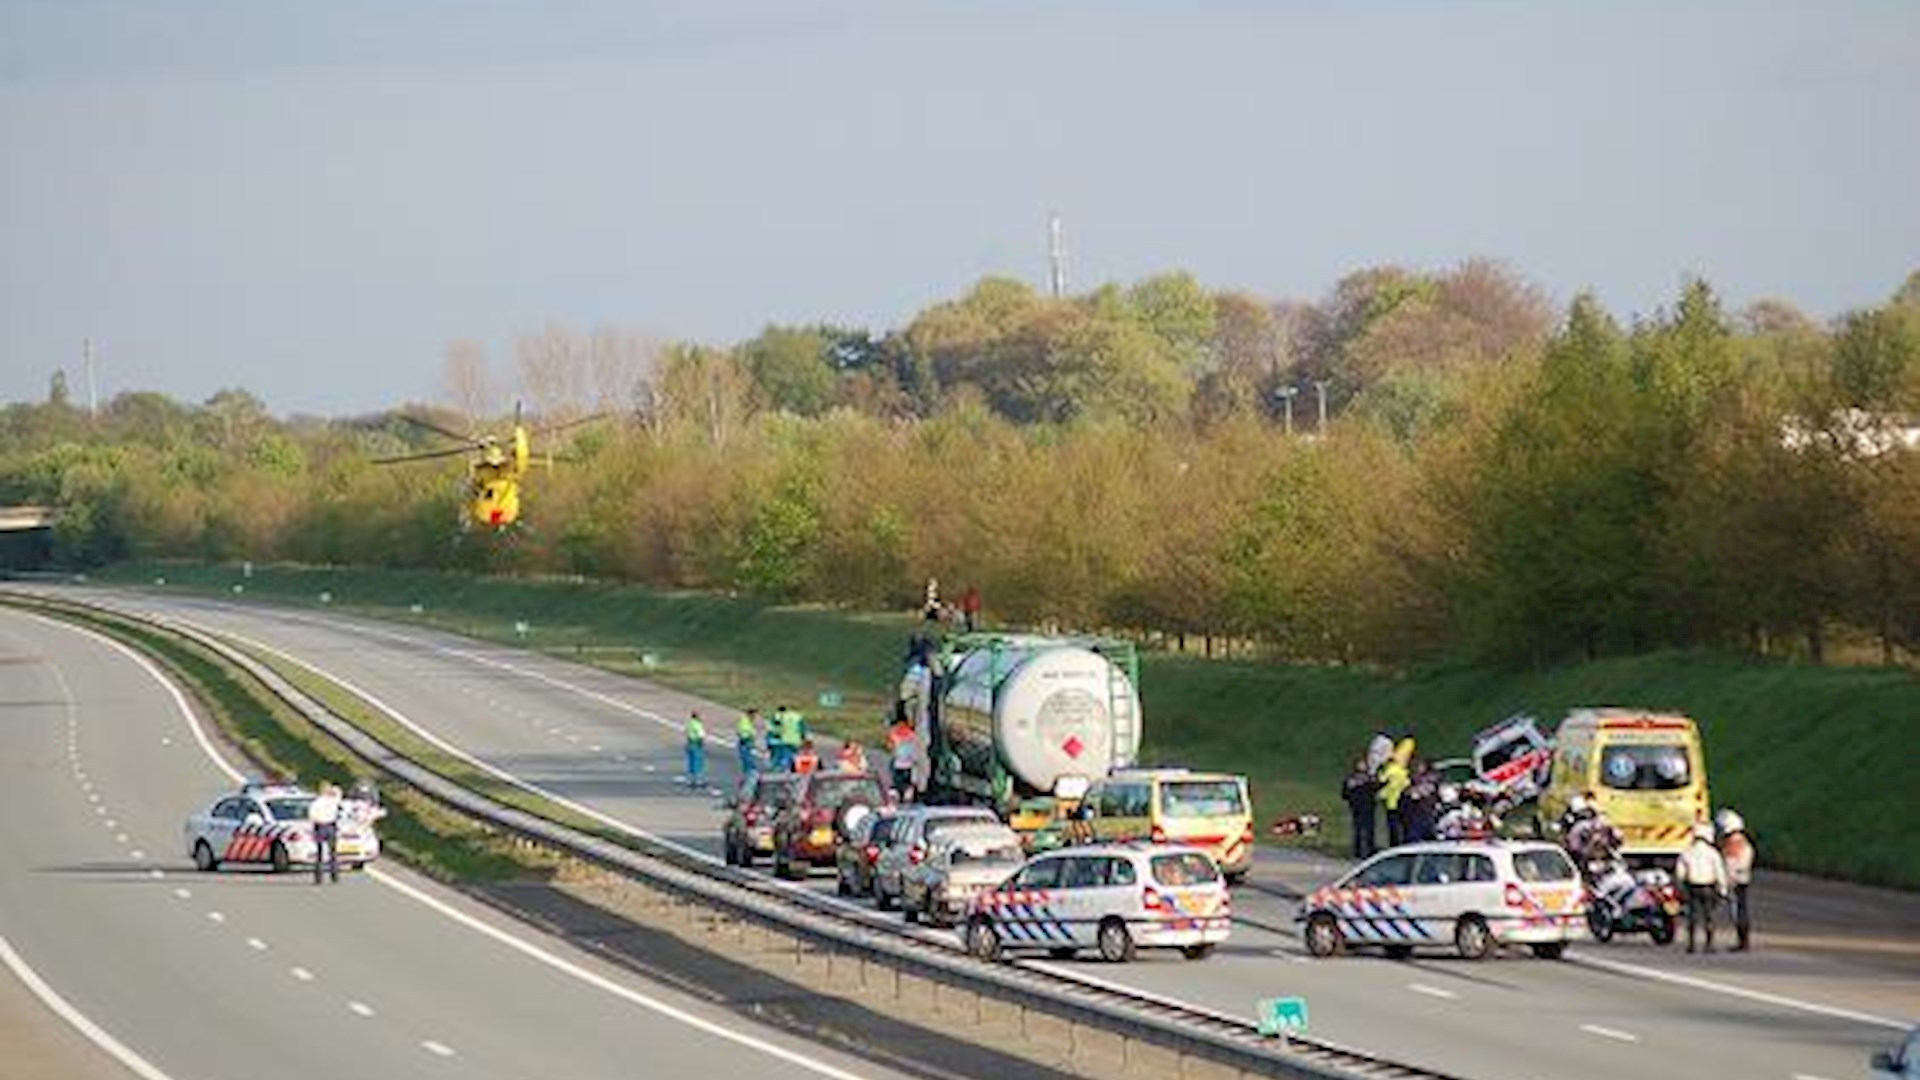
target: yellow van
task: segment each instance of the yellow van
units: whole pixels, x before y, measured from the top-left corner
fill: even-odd
[[[1576,709],[1563,720],[1556,734],[1549,782],[1540,799],[1540,818],[1548,822],[1558,821],[1575,795],[1586,794],[1623,836],[1623,853],[1630,857],[1675,857],[1687,846],[1693,825],[1709,819],[1710,808],[1704,752],[1695,722],[1682,715],[1624,708]]]
[[[1252,866],[1255,833],[1246,777],[1230,774],[1197,772],[1186,769],[1133,769],[1116,771],[1092,784],[1084,804],[1090,813],[1091,838],[1102,843],[1135,840],[1186,844],[1205,850],[1231,880],[1239,881]]]

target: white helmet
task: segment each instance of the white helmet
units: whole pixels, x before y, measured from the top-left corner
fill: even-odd
[[[1574,815],[1583,815],[1589,811],[1589,800],[1582,794],[1576,794],[1569,799],[1568,806],[1568,812]]]
[[[1446,783],[1439,787],[1439,799],[1442,804],[1453,804],[1460,801],[1460,789],[1456,784]]]
[[[1745,831],[1744,820],[1738,812],[1730,808],[1723,808],[1716,816],[1716,823],[1721,834],[1726,835]]]

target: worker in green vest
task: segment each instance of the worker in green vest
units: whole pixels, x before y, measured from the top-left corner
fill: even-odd
[[[775,710],[769,728],[768,743],[774,771],[785,772],[793,771],[795,758],[806,737],[805,723],[801,715],[787,706],[783,705]]]
[[[736,734],[740,773],[742,777],[750,776],[758,771],[758,762],[755,745],[759,736],[758,727],[758,708],[749,708],[737,719]]]
[[[688,786],[697,788],[705,786],[705,741],[706,735],[703,722],[698,711],[692,711],[685,725],[687,772],[686,781]]]

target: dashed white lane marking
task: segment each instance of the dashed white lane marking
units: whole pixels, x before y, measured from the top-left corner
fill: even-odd
[[[172,746],[172,741],[171,737],[162,736],[161,745],[166,746]]]
[[[129,857],[135,861],[144,861],[146,856],[143,850],[135,849],[129,852]]]
[[[598,744],[591,744],[588,748],[591,753],[599,753],[603,751],[603,747]]]
[[[297,980],[304,982],[310,982],[315,979],[315,975],[310,971],[302,967],[296,966],[289,969],[291,976]]]
[[[1639,1037],[1632,1033],[1591,1024],[1584,1024],[1579,1027],[1581,1031],[1601,1037],[1618,1041],[1631,1043],[1639,1041]]]
[[[269,945],[262,939],[255,937],[249,937],[246,942],[247,946],[256,951],[266,951]]]
[[[155,867],[149,870],[148,875],[151,879],[158,880],[164,879],[166,873],[163,869]]]
[[[118,823],[116,819],[108,818],[103,822],[103,826],[108,829],[118,829]]]
[[[124,845],[129,843],[130,839],[128,835],[124,833],[120,833],[115,836],[115,842]]]
[[[1829,1078],[1815,1074],[1796,1073],[1792,1075],[1792,1080],[1831,1080]]]
[[[350,1001],[347,1007],[357,1015],[366,1018],[370,1018],[375,1015],[375,1010],[371,1007],[361,1002],[355,1001]]]
[[[103,806],[94,806],[95,811],[98,816],[105,816],[107,812],[106,808]]]
[[[208,920],[217,924],[225,922],[226,917],[221,911],[209,911],[206,915]]]
[[[97,1046],[116,1059],[141,1080],[170,1080],[169,1076],[87,1018],[49,986],[13,949],[4,937],[0,937],[0,964],[11,970],[15,977],[55,1013]]]
[[[650,773],[657,771],[657,766],[654,764],[649,762],[641,764],[643,771]]]
[[[443,1058],[455,1056],[454,1048],[433,1040],[426,1040],[421,1043],[422,1048],[435,1055]]]
[[[1456,1000],[1459,996],[1456,992],[1420,983],[1409,983],[1407,989],[1413,992],[1432,997],[1448,1000]]]
[[[181,888],[176,888],[172,894],[177,898],[183,900],[190,899],[192,894],[189,889]]]

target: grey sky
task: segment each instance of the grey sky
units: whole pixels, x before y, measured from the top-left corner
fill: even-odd
[[[0,399],[38,398],[88,334],[103,342],[102,393],[145,387],[193,398],[239,384],[281,411],[353,412],[435,395],[445,339],[480,337],[500,360],[515,333],[554,319],[720,341],[751,335],[765,322],[829,320],[886,328],[990,272],[1043,281],[1045,217],[1056,206],[1067,221],[1075,288],[1176,268],[1267,296],[1318,296],[1344,272],[1381,261],[1440,267],[1477,254],[1504,258],[1563,298],[1587,286],[1622,313],[1666,303],[1688,273],[1705,274],[1733,303],[1781,295],[1822,316],[1881,300],[1920,259],[1920,4],[1907,0],[1161,0],[870,0],[541,0],[177,0],[0,0]]]

